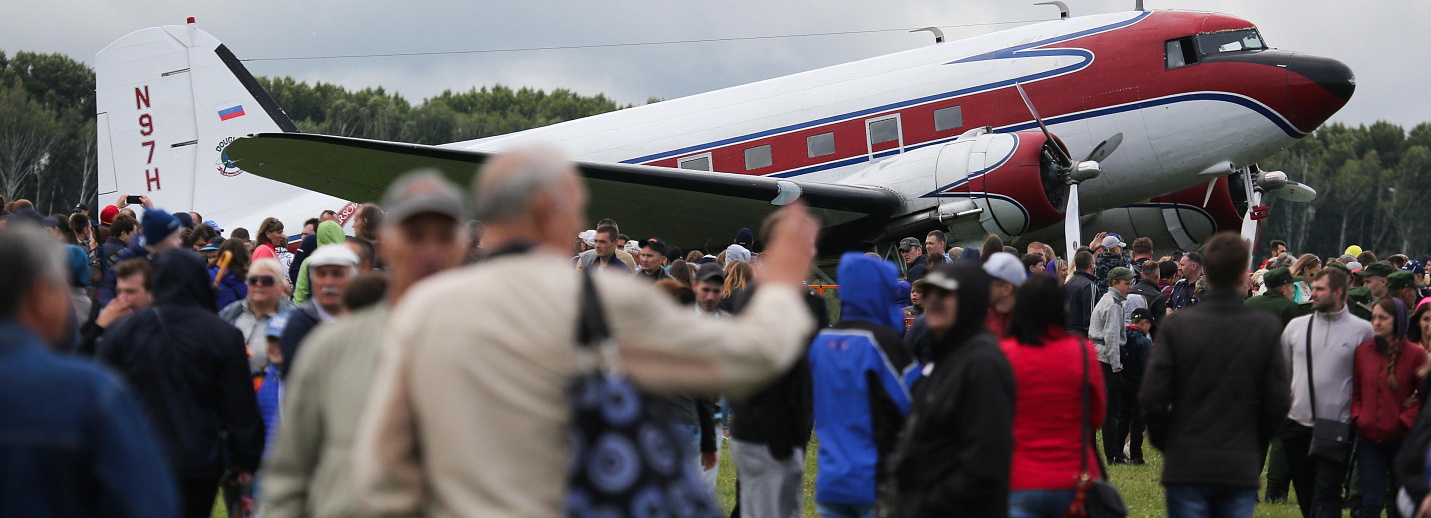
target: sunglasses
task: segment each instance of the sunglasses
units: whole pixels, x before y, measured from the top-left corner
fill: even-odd
[[[247,283],[252,286],[270,287],[276,285],[276,277],[264,275],[262,276],[251,276],[247,278]]]

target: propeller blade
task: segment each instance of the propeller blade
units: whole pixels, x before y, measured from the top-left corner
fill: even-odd
[[[1066,255],[1065,260],[1072,264],[1074,254],[1080,246],[1081,234],[1081,226],[1079,206],[1078,184],[1069,184],[1068,200],[1065,209],[1065,222],[1064,226],[1066,247]]]
[[[1049,142],[1054,145],[1050,146],[1057,150],[1057,154],[1061,164],[1065,169],[1072,165],[1072,159],[1064,149],[1057,142],[1040,117],[1030,99],[1020,84],[1016,82],[1015,86],[1023,101],[1037,124],[1045,135]]]
[[[1270,190],[1269,193],[1283,200],[1295,202],[1310,202],[1316,199],[1317,193],[1315,189],[1305,184],[1288,180],[1285,185],[1275,189]]]
[[[1123,134],[1120,131],[1111,137],[1099,143],[1089,154],[1085,161],[1094,161],[1101,162],[1114,152],[1121,144],[1123,140]]]
[[[1208,187],[1202,207],[1205,208],[1208,206],[1211,197],[1216,185],[1216,179],[1212,179],[1208,184]]]

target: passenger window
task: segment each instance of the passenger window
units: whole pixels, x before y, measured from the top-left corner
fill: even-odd
[[[963,126],[962,119],[962,110],[961,106],[953,106],[940,109],[934,111],[935,131],[942,131],[959,128]]]
[[[899,136],[898,132],[899,124],[897,118],[887,118],[868,123],[869,129],[870,144],[878,144],[898,140]]]
[[[807,151],[809,159],[835,153],[835,144],[833,131],[807,137]]]
[[[1197,58],[1196,51],[1192,43],[1192,38],[1188,37],[1174,40],[1170,40],[1165,43],[1166,69],[1173,69],[1197,63]]]
[[[691,170],[708,171],[712,171],[711,164],[710,153],[679,159],[678,168]]]
[[[771,145],[766,145],[748,148],[744,151],[745,163],[745,168],[747,171],[772,166],[771,149]]]

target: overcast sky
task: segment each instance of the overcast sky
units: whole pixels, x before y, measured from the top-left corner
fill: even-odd
[[[490,49],[756,36],[989,23],[1057,18],[1055,8],[1008,0],[961,1],[747,0],[700,2],[689,0],[552,0],[492,1],[412,0],[376,8],[358,7],[366,3],[334,0],[248,0],[227,2],[178,0],[6,0],[0,3],[0,50],[59,52],[93,63],[94,52],[129,32],[149,26],[181,23],[190,16],[242,58]],[[605,93],[622,103],[641,103],[651,96],[669,99],[929,44],[931,36],[893,31],[867,34],[593,49],[412,57],[248,62],[255,75],[290,75],[301,80],[333,82],[351,88],[383,85],[415,102],[444,90],[494,84],[571,89],[584,94]],[[1431,120],[1431,61],[1424,50],[1431,47],[1431,2],[1416,0],[1354,2],[1323,0],[1147,0],[1146,7],[1218,11],[1246,18],[1258,25],[1270,46],[1331,57],[1347,62],[1357,76],[1357,94],[1333,119],[1354,125],[1384,119],[1407,126]],[[1067,0],[1074,15],[1131,10],[1134,0]],[[945,28],[950,40],[976,35],[1015,25]]]

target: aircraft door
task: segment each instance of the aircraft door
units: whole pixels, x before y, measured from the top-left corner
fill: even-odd
[[[902,130],[900,117],[898,113],[890,115],[866,119],[867,139],[868,151],[871,164],[875,163],[903,152]]]

